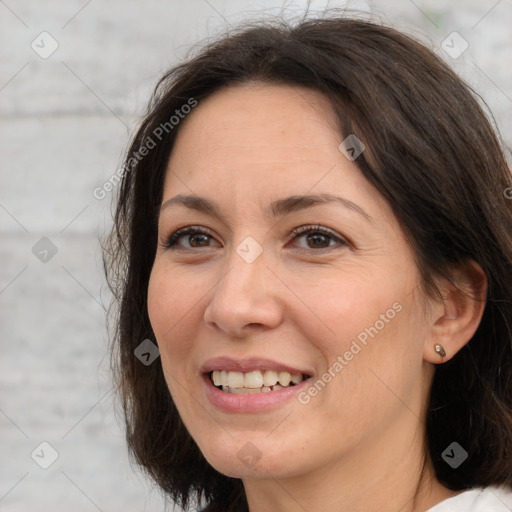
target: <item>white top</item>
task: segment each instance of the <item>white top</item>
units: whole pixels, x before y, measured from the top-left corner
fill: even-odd
[[[425,512],[512,512],[512,490],[506,487],[489,486],[485,488],[475,488],[467,490],[456,496],[446,499]]]

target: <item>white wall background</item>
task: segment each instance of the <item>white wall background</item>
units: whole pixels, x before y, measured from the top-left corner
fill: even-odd
[[[104,308],[109,300],[103,281],[98,238],[110,224],[110,195],[101,201],[93,197],[93,189],[109,178],[118,167],[123,150],[154,84],[163,71],[183,57],[192,44],[230,24],[262,12],[278,13],[286,3],[285,13],[301,12],[305,1],[207,0],[78,0],[60,1],[0,0],[0,152],[1,158],[0,225],[0,511],[103,512],[165,510],[165,501],[156,489],[129,465],[120,420],[116,420],[109,370]],[[377,0],[349,2],[349,7],[378,12],[395,27],[412,32],[435,48],[481,93],[492,109],[507,146],[512,149],[512,0]],[[455,60],[442,50],[442,41],[455,30],[468,42],[468,49]],[[345,6],[345,2],[311,2],[312,8]],[[45,60],[31,47],[31,43],[45,57],[56,40],[59,48]],[[52,36],[39,36],[44,30]]]

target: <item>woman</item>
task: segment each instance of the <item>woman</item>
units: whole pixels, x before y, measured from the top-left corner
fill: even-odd
[[[360,20],[334,17],[305,21],[292,28],[280,22],[256,24],[220,39],[169,72],[161,81],[128,152],[107,257],[107,272],[118,304],[115,357],[131,453],[168,495],[184,506],[198,505],[208,511],[392,511],[397,512],[504,511],[512,508],[512,209],[506,192],[512,184],[503,152],[484,114],[469,88],[430,50],[393,29]]]

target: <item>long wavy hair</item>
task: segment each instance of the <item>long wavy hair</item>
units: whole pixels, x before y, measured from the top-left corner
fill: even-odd
[[[208,44],[164,75],[155,89],[145,115],[130,144],[117,194],[113,229],[104,243],[104,261],[107,280],[115,297],[109,314],[112,321],[112,359],[125,417],[127,441],[132,456],[173,500],[185,507],[197,503],[211,511],[248,511],[242,481],[222,475],[210,466],[184,426],[168,390],[160,362],[145,366],[134,355],[134,350],[145,339],[155,340],[147,310],[148,283],[157,247],[157,223],[166,167],[176,136],[186,119],[172,122],[171,116],[189,111],[183,105],[198,103],[225,86],[254,82],[306,87],[326,96],[339,116],[340,140],[355,132],[368,149],[355,161],[360,170],[390,204],[413,249],[426,294],[439,296],[433,279],[440,275],[450,279],[450,269],[472,259],[482,267],[489,283],[482,321],[472,339],[448,363],[437,365],[427,405],[426,449],[440,483],[456,491],[477,486],[504,485],[512,488],[512,226],[511,177],[500,142],[476,94],[434,52],[411,37],[376,22],[333,16],[302,20],[294,26],[280,19],[247,24]],[[455,440],[470,454],[466,461],[454,470],[440,457],[444,449]]]

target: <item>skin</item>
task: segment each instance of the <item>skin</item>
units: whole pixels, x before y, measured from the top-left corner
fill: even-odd
[[[445,282],[438,280],[445,300],[433,301],[424,295],[412,252],[388,203],[339,150],[340,136],[331,106],[319,92],[279,85],[247,84],[224,88],[200,103],[183,123],[169,161],[162,203],[178,194],[196,194],[219,203],[221,218],[174,204],[160,211],[159,244],[148,288],[148,310],[160,351],[167,384],[185,425],[211,465],[224,474],[242,479],[251,511],[368,511],[421,512],[458,493],[443,487],[433,476],[430,460],[421,479],[425,433],[425,404],[436,364],[448,360],[471,338],[481,318],[484,303],[467,300]],[[349,347],[358,334],[374,324],[396,302],[403,307],[307,405],[293,399],[273,411],[238,414],[219,411],[207,399],[199,369],[206,360],[218,356],[270,358],[306,370],[317,380]],[[264,209],[273,199],[313,193],[335,193],[357,204],[371,219],[336,203],[319,204],[274,220],[265,216]],[[475,263],[455,272],[460,286],[485,299],[485,275]],[[164,248],[167,238],[180,227],[199,225],[209,230],[211,237],[183,236],[175,248]],[[235,250],[248,235],[254,238],[264,251],[253,263],[246,263]],[[301,225],[324,225],[347,244],[328,237],[318,239],[290,233]],[[250,468],[236,456],[247,441],[256,446],[261,458]],[[433,349],[440,342],[448,354],[442,359]]]

